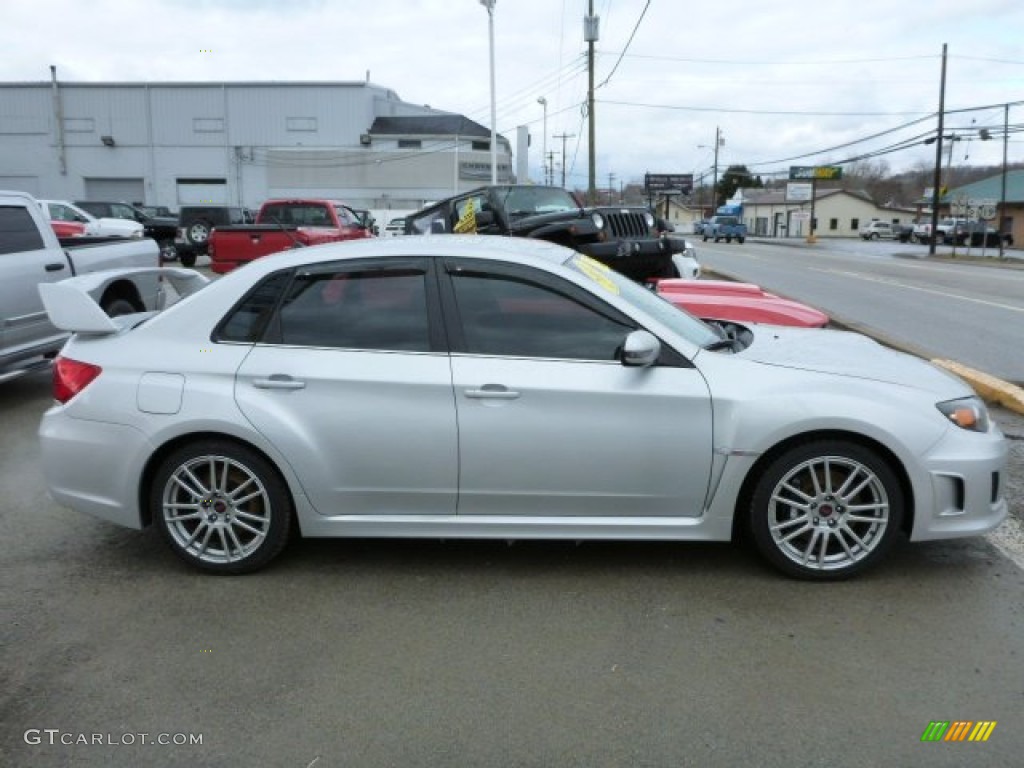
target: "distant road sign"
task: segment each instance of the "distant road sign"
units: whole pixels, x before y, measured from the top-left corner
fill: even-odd
[[[645,190],[650,193],[665,193],[687,195],[692,193],[693,187],[693,174],[660,174],[646,173],[645,178]]]
[[[806,202],[811,200],[813,195],[813,184],[802,182],[788,182],[786,186],[786,202]]]
[[[995,204],[986,203],[978,207],[979,217],[984,220],[994,220],[997,216],[997,208]]]

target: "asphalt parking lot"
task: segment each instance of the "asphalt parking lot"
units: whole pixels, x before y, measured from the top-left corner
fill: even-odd
[[[816,585],[782,579],[741,546],[688,544],[608,544],[312,540],[296,542],[272,569],[247,577],[221,578],[198,574],[177,561],[152,530],[139,534],[57,507],[45,493],[36,458],[35,428],[50,399],[45,375],[8,382],[0,406],[6,437],[0,447],[1,614],[0,764],[14,766],[419,766],[518,765],[1004,766],[1016,764],[1024,744],[1024,689],[1019,672],[1024,651],[1023,570],[985,538],[898,547],[884,566],[853,582]],[[985,744],[921,743],[922,732],[935,720],[992,720],[998,724]],[[998,411],[998,421],[1015,434],[1011,488],[1014,517],[1021,520],[1024,462],[1021,418]]]

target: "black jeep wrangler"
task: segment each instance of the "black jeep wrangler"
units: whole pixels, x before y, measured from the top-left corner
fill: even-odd
[[[563,245],[592,257],[636,281],[680,276],[671,256],[685,251],[686,241],[658,231],[654,215],[644,207],[614,206],[582,208],[571,193],[562,188],[526,185],[508,185],[483,187],[438,202],[406,217],[405,234],[451,233],[456,234],[486,234],[536,238]]]

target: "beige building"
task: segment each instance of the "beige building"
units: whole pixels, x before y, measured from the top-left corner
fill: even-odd
[[[817,189],[814,200],[815,236],[820,238],[837,237],[857,237],[860,227],[874,219],[896,224],[911,224],[916,213],[914,208],[889,208],[878,206],[867,194],[839,189]],[[786,202],[786,189],[741,189],[730,203],[742,203],[744,221],[751,237],[805,237],[810,233],[811,215],[811,202]]]

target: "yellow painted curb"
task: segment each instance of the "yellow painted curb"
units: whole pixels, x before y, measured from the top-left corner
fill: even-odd
[[[937,359],[930,361],[935,365],[943,368],[965,379],[976,391],[985,400],[997,403],[1020,414],[1024,414],[1024,389],[1015,385],[985,373],[973,369],[951,360]]]

